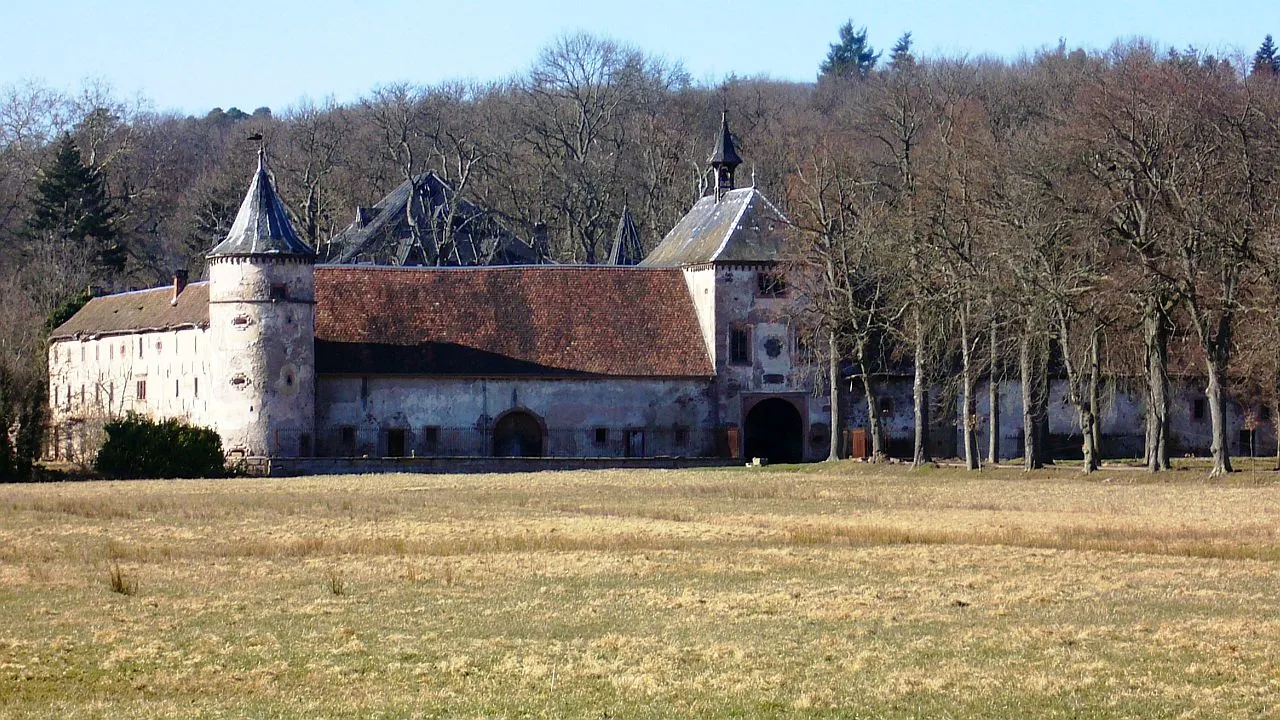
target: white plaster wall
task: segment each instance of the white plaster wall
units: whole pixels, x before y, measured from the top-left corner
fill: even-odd
[[[487,432],[498,418],[510,410],[525,410],[540,419],[547,433],[547,454],[566,456],[621,455],[625,447],[619,442],[628,428],[645,430],[645,455],[703,454],[701,444],[715,441],[714,402],[709,379],[500,379],[367,376],[321,376],[318,381],[317,424],[320,454],[335,455],[347,453],[380,455],[386,452],[386,430],[401,429],[409,431],[407,453],[429,454],[423,444],[424,427],[439,428],[441,454],[490,454]],[[357,440],[355,448],[341,448],[341,430],[350,427]],[[606,428],[610,439],[606,445],[594,445],[594,428]],[[686,441],[678,445],[676,428],[685,428]]]
[[[210,263],[210,335],[214,350],[211,374],[214,404],[213,424],[222,436],[224,450],[229,454],[293,456],[307,453],[314,434],[315,403],[314,352],[314,296],[313,265],[306,260],[261,258],[217,258]],[[272,299],[272,286],[285,285],[286,300]]]
[[[685,268],[682,272],[694,306],[708,354],[714,366],[717,361],[716,320],[715,267],[710,265]]]
[[[64,458],[70,450],[73,459],[87,459],[101,441],[101,424],[108,419],[135,412],[154,419],[177,418],[198,425],[212,424],[210,370],[211,344],[208,331],[202,327],[178,330],[65,339],[52,341],[49,352],[49,399],[52,421],[57,437],[48,439],[57,446],[56,455]],[[139,397],[139,384],[144,384],[143,397]]]

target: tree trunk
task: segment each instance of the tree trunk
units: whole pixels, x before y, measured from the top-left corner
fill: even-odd
[[[998,464],[1000,457],[1000,399],[999,382],[997,376],[998,360],[998,341],[996,324],[992,322],[990,329],[990,367],[988,393],[989,408],[988,464]]]
[[[969,342],[968,313],[967,308],[961,308],[959,320],[961,336],[962,386],[962,411],[964,455],[967,470],[976,470],[980,468],[980,460],[976,429],[977,421],[976,394],[976,381],[972,366],[973,362],[973,353]]]
[[[922,311],[919,298],[913,311],[915,367],[913,384],[914,432],[913,466],[919,467],[930,461],[928,446],[929,420],[928,391],[924,381],[927,373],[926,360],[926,346],[927,342]]]
[[[1220,477],[1232,471],[1229,440],[1227,436],[1226,397],[1224,385],[1226,374],[1226,363],[1220,350],[1210,356],[1206,364],[1208,373],[1208,385],[1206,391],[1211,420],[1211,454],[1213,462],[1209,477]]]
[[[1164,310],[1155,298],[1148,300],[1144,309],[1143,332],[1146,359],[1147,407],[1146,447],[1145,451],[1147,468],[1151,473],[1171,469],[1169,458],[1169,385],[1167,368],[1168,364],[1168,323]]]
[[[840,413],[839,394],[840,385],[839,370],[839,355],[836,335],[833,330],[829,335],[829,361],[828,365],[830,394],[830,432],[828,461],[834,461],[839,460],[841,427],[842,417]]]
[[[1019,347],[1019,358],[1022,396],[1024,449],[1023,456],[1024,470],[1031,470],[1043,468],[1043,451],[1041,447],[1041,429],[1038,397],[1041,389],[1037,377],[1038,363],[1035,333],[1039,331],[1034,316],[1028,316]]]
[[[883,442],[883,435],[882,424],[878,407],[878,397],[865,364],[860,363],[860,370],[867,407],[868,425],[868,433],[871,444],[871,462],[883,462],[886,458]]]
[[[1093,413],[1093,422],[1092,426],[1093,446],[1098,463],[1097,467],[1100,468],[1103,449],[1101,439],[1101,399],[1100,395],[1101,373],[1101,334],[1096,327],[1091,339],[1089,366],[1088,395],[1088,401]]]

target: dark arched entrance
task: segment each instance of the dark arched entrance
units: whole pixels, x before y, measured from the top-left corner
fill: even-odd
[[[541,424],[535,416],[525,411],[512,411],[500,417],[494,427],[493,441],[494,455],[502,457],[543,457],[543,432]]]
[[[767,459],[770,463],[797,463],[803,461],[803,423],[800,413],[793,404],[782,398],[769,398],[754,405],[746,415],[744,437],[745,455],[748,459],[758,457]]]

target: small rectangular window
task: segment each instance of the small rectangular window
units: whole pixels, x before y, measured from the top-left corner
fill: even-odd
[[[598,427],[594,429],[594,444],[598,447],[606,445],[608,441],[608,429],[603,427]]]
[[[786,293],[786,287],[784,279],[776,273],[764,272],[757,273],[757,297],[772,298],[785,297]]]
[[[422,448],[425,454],[435,454],[439,451],[440,428],[437,426],[427,426],[423,428]]]
[[[144,342],[143,338],[139,337],[138,340],[138,356],[139,358],[143,357],[143,350]]]
[[[893,402],[891,398],[882,397],[878,399],[878,406],[879,412],[882,417],[890,417],[893,413]]]
[[[193,378],[193,396],[198,398],[199,394],[199,381],[198,377]]]
[[[141,401],[145,401],[146,397],[146,380],[140,380],[136,382],[136,398]]]
[[[674,428],[673,439],[674,445],[678,448],[683,448],[688,445],[689,435],[689,431],[688,427],[679,425]]]
[[[180,380],[175,380],[175,398],[180,397]]]
[[[742,327],[730,328],[729,343],[729,363],[736,365],[749,365],[751,361],[750,334],[748,328]]]
[[[285,284],[272,284],[270,292],[270,300],[275,301],[282,301],[287,300],[287,288]]]
[[[343,448],[349,450],[354,449],[356,442],[356,435],[355,428],[351,426],[345,426],[340,428],[340,441]]]
[[[1205,400],[1202,398],[1193,399],[1192,410],[1192,419],[1198,421],[1203,420],[1205,416]]]

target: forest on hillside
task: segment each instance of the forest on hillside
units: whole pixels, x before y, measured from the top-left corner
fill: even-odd
[[[1148,466],[1167,467],[1169,374],[1192,373],[1207,378],[1218,472],[1229,469],[1222,416],[1233,392],[1280,409],[1280,61],[1270,35],[1250,58],[1231,58],[1131,41],[1100,52],[1058,47],[1013,60],[978,57],[915,57],[909,34],[881,53],[848,23],[811,84],[734,77],[714,86],[695,84],[680,65],[587,33],[564,36],[549,44],[525,72],[502,82],[380,85],[352,104],[304,103],[285,109],[214,109],[200,117],[157,113],[96,83],[69,94],[29,82],[0,90],[0,475],[23,473],[38,452],[45,406],[45,335],[93,287],[109,291],[163,284],[177,267],[202,275],[204,254],[227,233],[262,146],[299,235],[318,250],[394,187],[429,170],[523,238],[544,226],[555,261],[601,263],[625,206],[649,249],[707,188],[706,161],[724,110],[745,163],[738,183],[759,186],[793,222],[794,251],[785,270],[817,358],[843,358],[854,366],[872,403],[875,374],[908,362],[917,375],[917,461],[923,461],[930,384],[949,386],[972,426],[976,383],[987,375],[1023,383],[1026,428],[1045,423],[1048,374],[1065,374],[1086,440],[1086,468],[1098,458],[1096,411],[1111,379],[1136,383],[1148,393]],[[967,432],[964,453],[976,467],[980,450]],[[1028,466],[1046,459],[1029,440]]]

